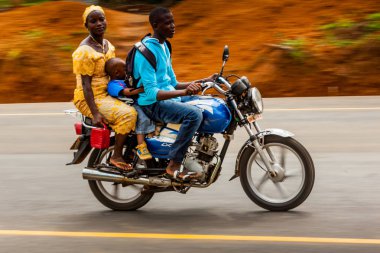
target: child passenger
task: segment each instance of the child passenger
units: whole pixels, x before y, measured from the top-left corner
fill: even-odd
[[[107,89],[108,93],[113,97],[117,97],[124,96],[130,97],[144,91],[143,88],[134,89],[126,87],[124,80],[126,75],[125,70],[125,63],[122,59],[118,58],[111,58],[106,62],[105,67],[105,72],[110,76],[110,80],[108,84]],[[141,160],[145,160],[153,158],[150,153],[144,140],[146,134],[152,135],[155,130],[155,125],[153,121],[148,118],[139,106],[135,103],[134,107],[138,113],[136,127],[135,132],[137,136],[137,141],[138,145],[136,146],[137,154]]]

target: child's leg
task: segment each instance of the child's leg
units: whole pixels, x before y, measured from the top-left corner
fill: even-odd
[[[138,144],[136,147],[136,151],[139,158],[143,160],[152,159],[152,156],[149,151],[147,147],[147,145],[144,140],[145,135],[143,134],[137,134],[137,138]]]
[[[145,135],[143,134],[136,134],[137,138],[137,144],[139,145],[144,143]]]
[[[150,153],[144,140],[145,138],[145,133],[153,132],[155,128],[154,124],[152,122],[145,114],[140,107],[135,105],[135,108],[138,113],[138,117],[136,127],[136,131],[135,129],[138,144],[136,147],[137,155],[138,155],[140,159],[145,160],[150,159],[153,157]]]
[[[155,136],[155,132],[150,132],[152,133],[147,133],[146,136],[147,138],[151,138]]]

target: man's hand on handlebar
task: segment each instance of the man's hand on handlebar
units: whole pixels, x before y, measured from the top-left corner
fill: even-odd
[[[202,89],[202,88],[200,83],[196,83],[192,82],[191,84],[186,87],[186,94],[189,95],[193,95],[199,93]]]
[[[218,73],[214,73],[214,74],[208,77],[201,80],[203,82],[214,82],[219,75]]]

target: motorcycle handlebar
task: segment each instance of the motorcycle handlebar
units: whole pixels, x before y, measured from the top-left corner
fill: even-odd
[[[214,82],[206,82],[201,84],[203,90],[202,95],[204,95],[204,94],[208,89],[213,88],[219,92],[220,93],[224,95],[227,93],[216,83]]]
[[[216,79],[225,85],[230,91],[231,87],[231,86],[227,80],[220,76]]]

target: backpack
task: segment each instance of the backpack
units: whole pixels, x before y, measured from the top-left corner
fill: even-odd
[[[142,41],[145,37],[150,36],[152,35],[149,33],[142,38],[141,41],[136,43],[130,50],[127,55],[126,60],[126,67],[125,65],[126,75],[125,82],[128,88],[132,88],[136,90],[139,79],[134,78],[133,74],[134,66],[134,61],[137,50],[146,58],[155,71],[157,70],[156,67],[157,64],[155,55],[150,51]],[[170,42],[167,40],[165,41],[168,47],[170,54],[170,58],[171,56],[172,50]]]

